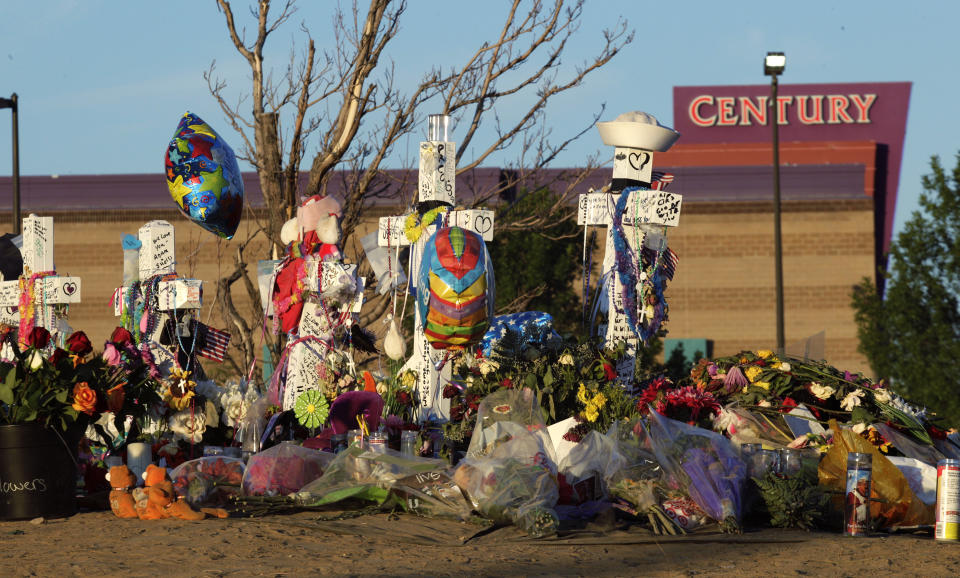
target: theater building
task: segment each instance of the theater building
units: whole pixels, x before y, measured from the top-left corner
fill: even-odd
[[[870,371],[859,352],[850,290],[865,276],[875,282],[891,239],[911,83],[858,83],[852,84],[781,85],[777,106],[768,108],[769,86],[674,87],[673,126],[682,136],[669,152],[654,155],[655,169],[676,175],[668,190],[684,195],[680,226],[669,231],[669,246],[680,256],[676,274],[666,293],[670,308],[668,346],[683,342],[688,354],[699,348],[712,355],[726,355],[748,348],[773,348],[776,341],[773,222],[772,123],[775,117],[780,129],[785,332],[788,352],[807,353],[849,370]],[[70,306],[71,325],[86,330],[96,345],[115,327],[111,298],[122,277],[121,236],[156,218],[175,224],[178,274],[205,280],[202,319],[227,327],[216,320],[214,280],[232,266],[237,243],[222,241],[185,220],[171,200],[161,170],[152,175],[21,176],[21,214],[37,213],[55,218],[55,260],[59,273],[82,277],[82,302]],[[469,201],[460,191],[486,188],[501,179],[501,169],[483,168],[458,177],[458,200]],[[256,174],[244,175],[249,210],[236,237],[242,239],[262,201]],[[0,176],[0,231],[11,231],[11,178]],[[401,206],[376,206],[357,233],[373,230],[380,215],[396,214]],[[598,188],[610,180],[610,167],[596,171],[582,188]],[[252,267],[264,252],[254,244],[245,254]],[[415,179],[411,172],[395,171],[390,180]],[[667,111],[649,111],[669,125]],[[237,287],[233,297],[242,303],[245,297]]]

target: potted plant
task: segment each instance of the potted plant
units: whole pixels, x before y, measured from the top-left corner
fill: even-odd
[[[3,331],[3,359],[0,363],[0,519],[18,519],[42,516],[52,517],[72,514],[75,508],[74,498],[76,471],[71,441],[77,439],[71,427],[79,414],[73,402],[84,403],[84,392],[82,386],[78,388],[79,396],[74,395],[76,384],[74,372],[61,373],[54,357],[60,349],[49,354],[50,333],[42,327],[34,327],[21,345],[16,342],[16,332],[8,328]]]
[[[105,434],[100,417],[108,416],[124,433],[124,422],[147,412],[148,403],[159,400],[146,369],[108,363],[107,356],[94,355],[89,339],[79,330],[66,339],[66,349],[51,345],[49,332],[41,327],[34,327],[20,344],[16,340],[16,332],[8,328],[0,332],[3,353],[0,357],[0,519],[16,519],[70,515],[74,512],[77,469],[76,452],[79,441],[91,425],[105,440],[111,451],[116,451],[116,440]]]

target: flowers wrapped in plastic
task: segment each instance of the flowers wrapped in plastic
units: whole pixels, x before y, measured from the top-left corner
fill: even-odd
[[[387,448],[384,452],[366,451],[357,446],[351,446],[337,455],[321,478],[302,488],[293,498],[303,507],[319,507],[349,499],[357,499],[382,504],[389,501],[415,514],[466,519],[470,513],[470,508],[458,487],[454,485],[445,471],[447,466],[445,461],[403,455]]]
[[[231,498],[241,493],[241,482],[244,476],[244,465],[241,459],[216,456],[208,456],[184,462],[172,470],[170,476],[177,494],[183,497],[191,505],[197,507],[222,507],[227,505]]]
[[[554,509],[559,497],[555,467],[544,451],[540,438],[534,433],[528,432],[515,423],[515,427],[502,428],[510,433],[509,440],[487,445],[488,450],[483,456],[472,454],[462,461],[454,473],[453,479],[468,495],[479,513],[497,522],[514,524],[536,538],[556,533],[560,522]]]
[[[712,518],[718,521],[724,531],[739,531],[739,523],[742,512],[741,501],[743,487],[747,474],[746,465],[739,457],[731,442],[720,434],[663,417],[655,411],[650,411],[647,426],[650,445],[657,460],[664,469],[668,488],[687,495]]]
[[[242,482],[243,492],[247,495],[261,495],[268,496],[287,495],[298,491],[304,486],[321,477],[328,465],[334,458],[333,454],[299,446],[294,443],[282,443],[265,450],[250,457]]]

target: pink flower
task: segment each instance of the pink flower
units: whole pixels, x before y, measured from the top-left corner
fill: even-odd
[[[116,366],[120,365],[121,361],[121,354],[116,348],[113,343],[106,343],[104,349],[102,356],[107,363],[112,366]]]

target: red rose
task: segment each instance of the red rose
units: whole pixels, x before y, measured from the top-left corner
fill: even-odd
[[[463,405],[459,405],[451,408],[450,413],[450,417],[452,421],[460,421],[464,418],[465,409]]]
[[[404,391],[399,391],[396,395],[396,401],[400,404],[404,406],[408,406],[412,404],[412,397],[408,392]]]
[[[617,373],[615,369],[611,364],[607,363],[603,363],[603,369],[607,380],[611,381],[617,378]]]
[[[117,327],[113,332],[110,338],[110,341],[116,344],[120,345],[124,345],[127,343],[132,342],[133,338],[132,334],[129,331],[122,327]]]
[[[458,395],[459,391],[457,387],[451,384],[449,384],[444,387],[442,394],[444,399],[450,399],[455,397]]]
[[[50,334],[48,330],[43,327],[38,326],[33,328],[27,337],[26,344],[27,345],[36,349],[42,349],[48,345],[50,338]]]
[[[785,397],[781,404],[780,410],[783,414],[789,412],[798,405],[796,401],[790,397]]]
[[[64,349],[56,348],[54,352],[49,359],[50,363],[55,366],[59,363],[59,361],[63,359],[67,356],[67,353]]]
[[[76,331],[68,337],[67,342],[68,349],[73,353],[82,356],[86,355],[93,350],[91,343],[83,331]]]
[[[511,379],[509,378],[504,378],[501,382],[501,387],[509,389],[513,389],[514,385]]]

